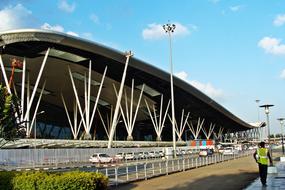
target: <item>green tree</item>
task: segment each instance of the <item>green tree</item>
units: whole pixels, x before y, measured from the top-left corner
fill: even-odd
[[[17,96],[12,94],[9,94],[6,88],[1,85],[0,86],[0,148],[5,144],[3,143],[9,141],[13,140],[18,137],[22,137],[25,133],[21,125],[22,124],[20,121],[19,117],[21,113],[20,114],[19,100]]]

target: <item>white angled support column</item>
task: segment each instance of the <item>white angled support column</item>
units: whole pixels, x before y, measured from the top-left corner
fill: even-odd
[[[24,121],[26,121],[28,117],[28,112],[29,114],[34,98],[39,84],[44,68],[46,63],[50,50],[50,48],[47,49],[49,50],[47,50],[43,61],[38,75],[34,88],[32,93],[31,100],[30,98],[29,103],[27,107],[27,111],[24,118]]]
[[[207,140],[209,140],[211,136],[213,133],[215,126],[216,125],[211,123],[208,132],[205,127],[202,127],[202,130]]]
[[[194,138],[196,141],[198,137],[204,123],[204,119],[203,118],[202,123],[199,117],[198,120],[198,121],[196,129],[194,127],[191,121],[189,125],[189,123],[187,120],[187,124],[191,132],[194,137]]]
[[[73,136],[74,139],[78,139],[78,135],[81,127],[82,125],[82,117],[80,122],[78,126],[78,122],[77,120],[78,112],[78,108],[76,102],[74,102],[73,109],[73,124],[71,121],[67,106],[66,105],[63,95],[61,94],[62,101],[64,106],[65,110],[68,120]]]
[[[36,127],[36,125],[34,126],[35,120],[37,116],[38,112],[38,108],[40,104],[44,89],[45,89],[46,81],[45,81],[43,85],[41,90],[40,95],[37,102],[34,113],[32,120],[32,123],[31,121],[30,126],[33,126]],[[29,136],[30,136],[32,128],[33,127],[31,127],[29,132]],[[34,135],[36,135],[35,133]]]
[[[24,58],[23,65],[22,75],[22,79],[21,94],[21,122],[23,121],[24,117],[24,110],[25,94],[25,85],[26,69],[26,58]]]
[[[0,64],[2,73],[5,83],[7,89],[9,94],[11,94],[11,90],[9,85],[7,76],[4,66],[1,54],[0,55]]]
[[[88,73],[88,83],[85,75],[84,84],[84,92],[85,112],[85,118],[84,116],[83,109],[80,103],[79,97],[75,84],[70,67],[68,65],[68,70],[72,84],[73,90],[74,92],[77,105],[78,108],[81,116],[81,120],[83,123],[87,139],[91,139],[90,131],[93,123],[93,121],[98,103],[102,89],[105,78],[106,72],[107,72],[107,68],[106,66],[103,74],[98,92],[96,98],[91,117],[90,118],[91,108],[90,106],[91,102],[91,82],[92,78],[91,75],[92,67],[92,63],[90,59]]]
[[[119,91],[115,108],[113,121],[112,122],[111,128],[110,135],[108,143],[108,148],[110,148],[112,147],[112,143],[113,139],[117,124],[117,120],[119,113],[119,112],[121,101],[122,96],[123,92],[124,85],[127,71],[127,67],[128,67],[129,60],[133,55],[131,51],[130,51],[126,53],[126,61],[122,78]]]
[[[128,97],[126,91],[125,92],[125,113],[121,105],[120,106],[121,113],[123,118],[128,135],[127,139],[128,141],[132,141],[133,139],[132,135],[136,119],[142,96],[144,89],[144,84],[143,84],[138,100],[135,110],[135,112],[133,112],[134,98],[134,79],[132,79],[131,100],[130,98],[130,100],[131,102],[129,106],[128,101]],[[113,86],[117,97],[118,99],[118,94],[114,84]]]
[[[168,115],[169,119],[171,122],[175,122],[175,130],[178,137],[178,141],[182,141],[182,135],[184,131],[186,125],[190,114],[190,112],[188,112],[186,117],[184,121],[184,109],[182,109],[181,120],[180,119],[180,123],[179,127],[176,121],[172,121],[172,117],[171,119],[170,115]]]
[[[145,103],[147,107],[148,112],[154,127],[155,131],[157,135],[156,141],[161,141],[161,134],[165,125],[164,125],[168,111],[170,103],[170,100],[169,100],[166,108],[163,115],[163,95],[161,95],[161,99],[159,115],[156,114],[156,110],[154,104],[152,110],[152,112],[148,103],[145,98]]]

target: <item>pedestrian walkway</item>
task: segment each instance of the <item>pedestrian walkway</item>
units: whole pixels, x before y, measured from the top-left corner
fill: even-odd
[[[277,173],[273,174],[268,174],[267,179],[267,186],[265,187],[263,187],[260,181],[260,178],[257,178],[252,184],[248,186],[245,190],[256,190],[260,189],[273,190],[285,190],[285,162],[278,162],[276,165],[277,169]]]

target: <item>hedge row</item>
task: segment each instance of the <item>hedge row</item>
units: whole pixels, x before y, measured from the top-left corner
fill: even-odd
[[[108,183],[108,178],[101,173],[93,172],[82,172],[78,171],[66,172],[43,172],[39,171],[33,172],[12,172],[2,171],[0,174],[0,190],[106,190]]]

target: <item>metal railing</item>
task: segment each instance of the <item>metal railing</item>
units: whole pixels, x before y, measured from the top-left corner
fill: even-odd
[[[211,156],[203,157],[190,157],[188,156],[175,159],[155,160],[147,162],[139,162],[129,163],[125,165],[119,166],[119,165],[112,167],[108,167],[103,169],[99,169],[96,171],[103,173],[108,177],[110,181],[110,185],[117,185],[121,183],[125,183],[127,182],[140,180],[144,179],[145,180],[156,176],[167,175],[176,172],[185,171],[187,170],[205,166],[218,163],[251,155],[254,152],[250,151],[244,151],[237,154],[230,155],[216,154]]]

